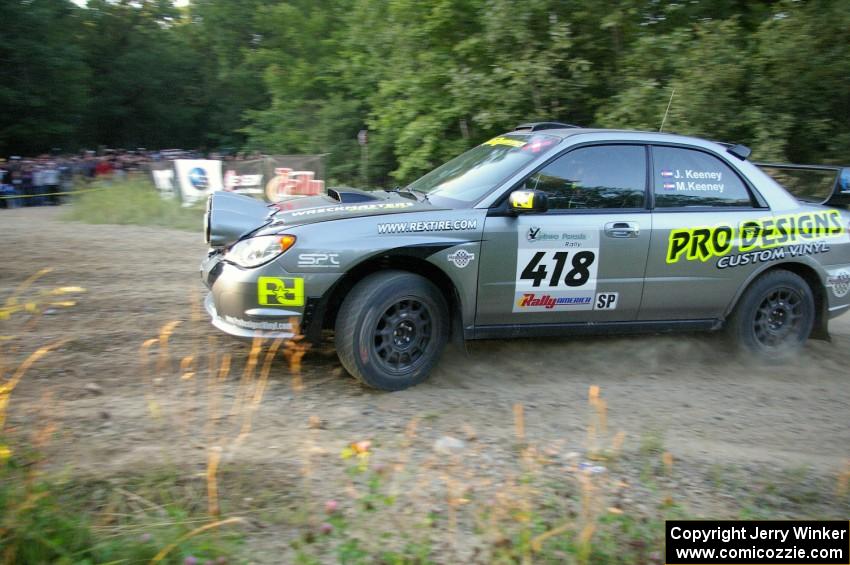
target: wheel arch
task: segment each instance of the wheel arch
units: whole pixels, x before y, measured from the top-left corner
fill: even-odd
[[[386,254],[366,259],[349,270],[331,287],[323,298],[323,309],[321,329],[332,328],[341,305],[354,286],[368,276],[374,273],[391,269],[404,271],[424,277],[435,285],[444,297],[449,313],[450,340],[463,339],[462,300],[456,286],[447,273],[424,258],[402,253],[396,254]]]
[[[815,319],[810,338],[830,341],[828,330],[828,300],[825,288],[815,267],[803,262],[783,262],[776,264],[769,265],[751,274],[741,287],[725,313],[726,320],[737,307],[741,298],[754,282],[770,271],[785,270],[800,276],[804,280],[811,290],[814,298],[815,308]]]

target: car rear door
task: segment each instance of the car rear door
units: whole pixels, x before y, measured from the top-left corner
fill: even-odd
[[[653,220],[647,206],[648,148],[639,144],[595,144],[577,147],[555,158],[514,188],[543,190],[549,197],[549,211],[545,213],[512,215],[503,201],[495,205],[486,218],[481,252],[476,320],[476,327],[585,323],[635,320],[639,309]]]
[[[642,305],[639,320],[709,320],[722,318],[737,291],[764,259],[771,260],[772,252],[768,251],[764,254],[739,253],[739,226],[770,216],[771,212],[743,178],[724,158],[701,148],[668,145],[653,145],[651,149],[652,159],[652,182],[654,191],[653,230]]]

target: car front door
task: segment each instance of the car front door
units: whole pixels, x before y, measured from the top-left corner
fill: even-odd
[[[486,218],[481,253],[475,326],[484,329],[488,326],[518,326],[625,321],[635,320],[640,306],[653,219],[647,207],[647,148],[637,144],[584,145],[561,154],[514,188],[540,190],[548,195],[549,211],[536,214],[510,214],[504,201],[495,205]]]

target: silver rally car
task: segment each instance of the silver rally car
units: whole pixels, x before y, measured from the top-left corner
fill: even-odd
[[[332,329],[340,361],[348,372],[368,385],[385,390],[401,390],[427,378],[448,340],[596,333],[725,330],[745,350],[775,359],[795,353],[809,337],[828,339],[827,320],[850,309],[850,215],[842,209],[850,202],[847,169],[837,169],[836,182],[825,202],[814,204],[798,200],[748,159],[750,149],[671,134],[587,129],[548,122],[526,124],[477,146],[403,188],[381,191],[330,188],[324,196],[290,198],[271,205],[246,197],[218,191],[209,198],[204,230],[210,250],[202,265],[202,277],[210,291],[204,303],[215,327],[237,336],[291,337],[297,334],[319,341],[324,329]]]

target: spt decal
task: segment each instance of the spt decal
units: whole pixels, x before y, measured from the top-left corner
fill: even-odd
[[[283,278],[262,276],[258,278],[257,284],[258,290],[258,304],[265,306],[303,306],[305,301],[304,292],[304,278]]]
[[[339,253],[302,253],[298,255],[297,267],[334,268],[340,266]]]

